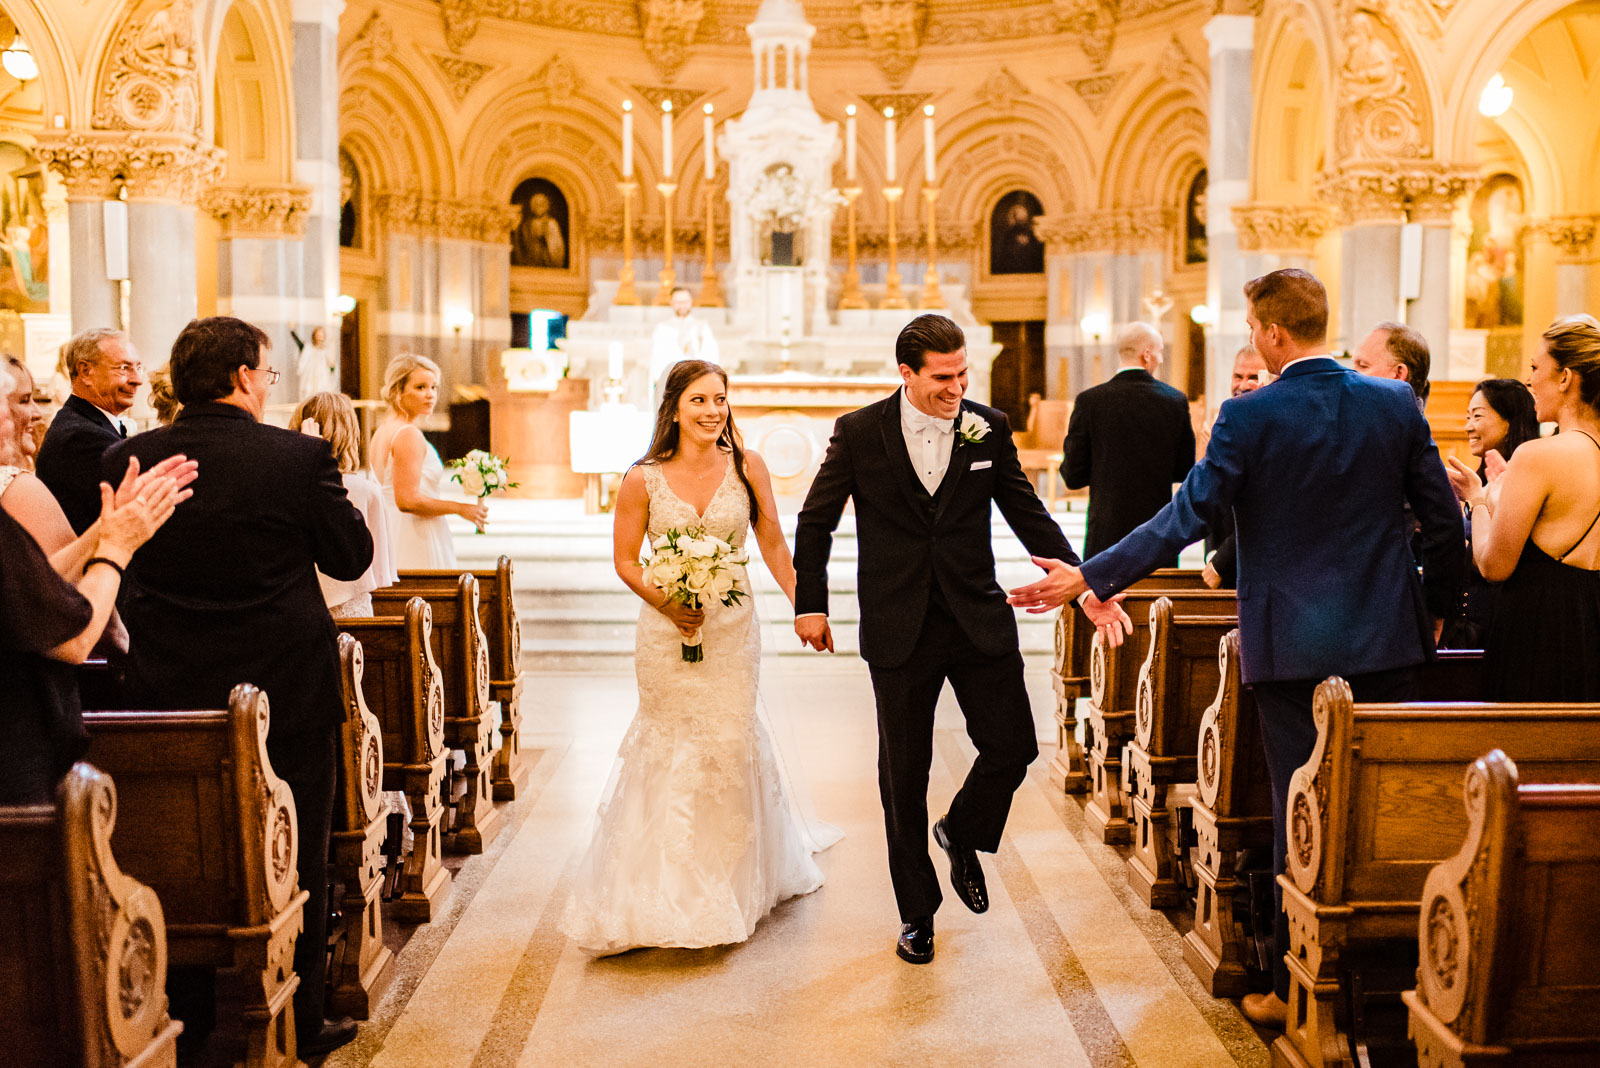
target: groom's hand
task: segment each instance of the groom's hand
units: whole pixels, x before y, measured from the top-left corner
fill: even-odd
[[[1122,645],[1125,636],[1131,636],[1133,628],[1130,618],[1120,605],[1126,594],[1120,594],[1105,602],[1101,601],[1090,591],[1081,602],[1086,617],[1095,625],[1103,640],[1112,648]]]
[[[1026,608],[1030,613],[1037,614],[1055,609],[1088,589],[1080,570],[1059,560],[1031,557],[1032,562],[1046,571],[1045,577],[1034,583],[1012,590],[1008,598],[1008,603],[1016,607]]]
[[[818,651],[825,651],[830,653],[834,651],[833,641],[827,616],[819,614],[808,614],[796,618],[794,628],[803,645]]]

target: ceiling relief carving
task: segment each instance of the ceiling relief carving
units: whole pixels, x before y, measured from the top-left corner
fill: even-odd
[[[534,89],[543,91],[549,104],[565,105],[578,91],[582,83],[575,67],[559,55],[555,55],[533,75],[530,81]]]
[[[1018,98],[1028,93],[1027,87],[1003,65],[981,85],[977,94],[980,100],[993,109],[1007,113],[1014,111]]]
[[[520,10],[521,4],[497,4],[484,0],[441,0],[441,14],[443,21],[446,41],[451,50],[459,52],[476,34],[480,19],[486,15],[498,15],[515,18],[517,15],[506,15],[496,8],[509,7]]]
[[[674,114],[681,117],[687,113],[691,106],[705,95],[705,90],[665,86],[644,86],[635,84],[631,88],[646,100],[653,111],[659,112],[664,101],[671,100]]]
[[[492,68],[487,65],[445,55],[433,54],[431,57],[450,87],[456,100],[459,104]]]
[[[1346,162],[1370,160],[1419,159],[1429,156],[1426,116],[1418,110],[1414,88],[1421,83],[1390,28],[1371,10],[1358,10],[1351,15],[1343,35],[1341,61],[1335,77],[1338,103],[1336,145],[1340,159]]]
[[[641,0],[639,7],[639,20],[643,28],[644,51],[663,78],[670,81],[687,58],[705,12],[702,0]]]
[[[342,65],[375,65],[391,57],[394,51],[393,31],[375,10],[363,24],[351,46],[342,57]]]
[[[1056,0],[1056,6],[1063,31],[1078,36],[1080,46],[1097,70],[1103,69],[1109,60],[1114,43],[1119,11],[1118,0]]]
[[[881,114],[886,108],[893,107],[896,115],[903,119],[908,116],[912,116],[932,97],[933,93],[862,94],[861,98],[875,111]]]
[[[110,52],[92,120],[93,128],[193,135],[199,134],[200,110],[199,80],[195,57],[196,39],[192,0],[176,0],[128,23]]]
[[[1125,75],[1125,70],[1079,79],[1065,79],[1061,82],[1075,91],[1096,117],[1101,115],[1114,91]]]
[[[918,0],[861,0],[860,19],[873,60],[884,74],[890,86],[897,89],[902,86],[917,60],[921,29],[926,17],[926,6]]]

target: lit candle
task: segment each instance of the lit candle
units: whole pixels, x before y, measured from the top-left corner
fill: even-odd
[[[712,103],[706,103],[704,107],[704,175],[707,182],[714,181],[716,166],[714,143],[714,126],[713,113],[714,109]]]
[[[846,123],[846,179],[852,186],[856,178],[857,143],[856,105],[851,104],[846,107],[847,118]]]
[[[896,160],[896,126],[893,107],[886,107],[883,112],[886,120],[885,136],[886,184],[891,187],[895,185],[897,169]]]
[[[622,145],[623,152],[622,173],[625,180],[633,177],[633,121],[631,100],[623,100]]]
[[[623,343],[619,341],[612,341],[609,345],[608,378],[612,380],[621,380],[624,372],[623,357]]]
[[[673,176],[673,146],[672,103],[670,98],[662,101],[662,146],[663,158],[662,167],[663,177],[669,179]]]
[[[924,131],[925,177],[927,184],[931,185],[935,183],[936,169],[934,119],[934,106],[930,104],[924,107]]]

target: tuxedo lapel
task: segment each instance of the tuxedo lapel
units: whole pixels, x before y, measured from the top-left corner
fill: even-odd
[[[963,475],[972,463],[972,448],[964,444],[959,432],[961,421],[968,409],[964,400],[956,418],[953,433],[952,452],[945,476],[941,481],[935,499],[936,503],[934,517],[935,523],[941,518]]]
[[[900,415],[900,402],[898,393],[885,404],[880,424],[880,429],[887,459],[892,475],[906,497],[907,501],[920,514],[924,515],[929,495],[917,475],[906,446]]]

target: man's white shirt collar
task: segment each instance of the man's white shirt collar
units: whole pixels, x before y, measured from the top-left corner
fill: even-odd
[[[125,431],[125,426],[121,419],[117,416],[96,404],[89,402],[92,406],[104,416],[119,433]]]
[[[900,407],[902,422],[912,430],[934,429],[944,433],[953,433],[955,419],[935,417],[924,413],[911,402],[903,385],[900,392]]]

